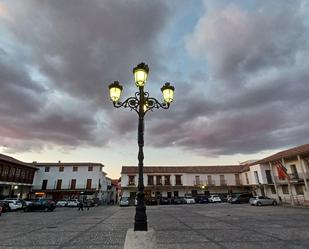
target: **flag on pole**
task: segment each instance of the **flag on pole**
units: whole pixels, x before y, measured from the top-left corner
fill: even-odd
[[[278,172],[278,176],[279,180],[285,180],[286,178],[289,179],[289,175],[288,175],[286,167],[284,166],[280,160],[276,161],[274,163],[276,167]]]

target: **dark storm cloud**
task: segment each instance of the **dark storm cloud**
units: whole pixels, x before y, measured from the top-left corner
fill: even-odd
[[[110,123],[112,106],[109,102],[107,86],[111,82],[116,79],[125,84],[132,81],[132,74],[131,67],[144,59],[155,66],[159,63],[155,54],[160,53],[157,44],[157,35],[164,26],[166,19],[167,10],[163,2],[146,2],[121,0],[117,1],[44,1],[28,0],[26,1],[6,1],[1,4],[0,18],[1,22],[0,55],[0,73],[1,99],[0,112],[1,116],[0,135],[7,152],[42,149],[45,145],[75,146],[80,145],[103,145],[107,143],[110,136],[107,131],[107,127],[116,125],[115,131],[124,131],[132,129],[130,125],[125,127],[128,123],[125,117],[119,122]]]
[[[207,155],[228,155],[238,153],[255,153],[259,151],[308,143],[309,125],[309,76],[308,72],[309,62],[309,46],[307,38],[309,34],[307,11],[301,1],[275,1],[264,3],[259,2],[254,9],[247,10],[240,2],[225,5],[221,8],[216,8],[216,1],[205,1],[205,13],[198,22],[194,32],[187,39],[187,49],[196,59],[201,61],[210,76],[203,80],[193,74],[189,80],[186,91],[179,94],[176,86],[175,105],[171,107],[171,121],[164,124],[158,119],[154,119],[150,132],[154,146],[178,146]],[[196,89],[191,91],[189,85]],[[200,75],[206,75],[202,70]],[[170,134],[161,136],[165,132]],[[163,118],[163,113],[158,115]]]

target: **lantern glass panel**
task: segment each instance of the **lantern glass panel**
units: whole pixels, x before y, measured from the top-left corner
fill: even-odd
[[[118,87],[111,87],[110,90],[110,97],[113,102],[115,102],[119,101],[121,94],[121,89]]]
[[[144,86],[147,79],[148,74],[147,73],[144,69],[136,69],[134,72],[134,76],[136,85],[137,87],[141,87]]]

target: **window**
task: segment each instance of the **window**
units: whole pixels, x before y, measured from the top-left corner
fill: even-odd
[[[17,168],[15,173],[15,177],[18,178],[20,178],[21,170],[22,169]]]
[[[76,189],[76,179],[72,179],[71,182],[71,189],[74,190]]]
[[[50,167],[46,166],[48,167],[45,167],[45,172],[49,172],[50,171]]]
[[[8,176],[9,170],[10,169],[6,166],[4,166],[2,174],[2,176],[6,176],[4,177]]]
[[[246,181],[247,184],[249,184],[249,180],[248,175],[249,174],[245,173]]]
[[[134,176],[129,176],[129,185],[131,186],[135,186],[135,176],[133,175]]]
[[[154,185],[154,180],[153,176],[149,175],[148,176],[148,181],[147,185]]]
[[[303,195],[304,194],[304,190],[302,185],[295,185],[295,188],[297,195]]]
[[[21,179],[24,180],[25,178],[25,170],[22,169],[21,172]]]
[[[93,166],[88,166],[88,171],[93,171]]]
[[[156,185],[162,185],[162,176],[156,176]]]
[[[59,172],[63,172],[64,171],[64,167],[62,166],[59,167]]]
[[[235,174],[235,183],[237,186],[241,185],[240,178],[239,174]]]
[[[57,180],[57,184],[56,188],[57,190],[61,190],[62,180],[63,179],[59,179]]]
[[[207,178],[208,185],[210,185],[214,184],[212,180],[212,176],[210,175],[208,175]]]
[[[12,177],[14,177],[15,172],[16,168],[12,167],[10,170],[9,175],[10,179]]]
[[[175,184],[178,185],[182,185],[181,179],[181,175],[175,175]]]
[[[291,170],[292,174],[292,176],[291,174],[292,179],[299,179],[298,173],[297,170],[296,165],[290,165]]]
[[[195,176],[195,185],[199,185],[200,183],[200,176]]]
[[[170,185],[170,177],[171,176],[168,175],[164,176],[165,181],[164,179],[165,182],[163,183],[166,185]]]
[[[260,184],[258,173],[257,171],[254,171],[255,181],[256,179],[257,184]]]
[[[282,190],[283,194],[289,194],[288,185],[282,185]]]
[[[73,166],[73,172],[77,172],[78,171],[78,167],[77,166]]]
[[[92,181],[92,179],[87,179],[87,182],[86,189],[91,189]]]
[[[178,197],[179,195],[178,191],[174,191],[174,197]]]
[[[270,186],[271,192],[272,194],[276,194],[276,190],[274,186]]]
[[[42,183],[42,188],[40,189],[45,190],[47,189],[47,186],[48,180],[43,180]]]
[[[220,175],[220,185],[226,185],[225,175],[224,177],[224,175]]]
[[[267,179],[267,183],[269,184],[273,184],[271,173],[271,171],[269,170],[265,170],[266,177]]]

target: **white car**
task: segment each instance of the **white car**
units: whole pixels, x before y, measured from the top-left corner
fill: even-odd
[[[67,205],[67,207],[77,207],[79,204],[80,203],[78,199],[71,199],[73,200],[68,200]]]
[[[130,205],[130,201],[129,197],[121,197],[119,204],[121,206],[129,206]]]
[[[195,199],[192,197],[185,197],[184,199],[184,203],[187,204],[195,204]]]
[[[11,210],[15,210],[22,209],[23,206],[21,202],[17,200],[4,200],[8,202]]]
[[[208,198],[209,200],[209,202],[213,203],[217,202],[221,202],[222,201],[220,197],[217,195],[212,195]]]
[[[57,207],[66,207],[68,205],[68,201],[64,200],[59,200],[56,204]]]

